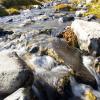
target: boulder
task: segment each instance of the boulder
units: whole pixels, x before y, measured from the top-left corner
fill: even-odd
[[[54,67],[56,66],[56,62],[52,57],[48,56],[44,56],[46,55],[42,56],[32,56],[32,60],[31,58],[30,62],[34,67],[36,71],[39,69],[44,68],[42,69],[50,70]]]
[[[53,47],[53,49],[55,52],[58,58],[59,56],[65,65],[69,65],[73,70],[75,73],[75,77],[78,82],[80,82],[90,85],[95,88],[97,88],[97,83],[95,78],[88,70],[84,65],[83,62],[82,54],[81,51],[80,51],[76,48],[68,46],[67,42],[63,40],[59,39],[55,39],[52,43]],[[85,77],[86,76],[88,77]]]
[[[31,88],[30,90],[30,88],[26,89],[28,88],[21,88],[19,89],[4,99],[5,100],[32,100]]]
[[[77,37],[79,45],[81,50],[89,51],[89,53],[95,56],[100,55],[100,24],[96,22],[90,22],[82,20],[76,20],[72,23],[71,28],[72,28],[74,32]]]
[[[62,65],[63,66],[58,66],[53,69],[50,71],[46,71],[36,72],[34,79],[35,79],[34,82],[33,86],[32,84],[32,88],[34,92],[34,93],[38,98],[40,100],[57,100],[55,99],[59,100],[63,99],[64,100],[68,99],[68,96],[66,92],[66,86],[68,86],[69,79],[70,73],[70,72],[67,67]]]
[[[72,15],[69,15],[61,17],[57,20],[62,23],[65,22],[74,20],[74,16]]]
[[[26,86],[32,83],[33,79],[33,77],[32,79],[33,75],[31,71],[23,60],[19,58],[17,54],[15,53],[2,51],[1,53],[0,51],[0,96],[5,95],[11,94],[11,93],[15,91],[22,86]]]

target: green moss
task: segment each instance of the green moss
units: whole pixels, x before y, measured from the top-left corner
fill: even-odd
[[[19,14],[19,10],[15,8],[10,8],[5,10],[7,11],[9,15],[12,15]]]
[[[88,8],[88,12],[85,13],[84,16],[91,15],[89,14],[93,14],[98,18],[100,18],[100,2],[98,1],[97,3],[96,1],[94,2],[85,6],[89,7]]]

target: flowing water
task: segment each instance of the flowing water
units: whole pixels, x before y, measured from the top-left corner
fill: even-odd
[[[81,97],[82,100],[85,99],[83,93],[84,95],[86,91],[91,90],[93,93],[97,98],[97,100],[100,100],[100,74],[95,71],[95,69],[90,66],[92,62],[93,61],[89,58],[91,57],[85,56],[83,56],[83,63],[87,69],[88,71],[89,69],[89,71],[95,78],[97,82],[98,86],[98,90],[94,90],[91,86],[83,84],[78,83],[75,79],[74,77],[70,77],[70,82],[73,93],[75,96]],[[89,100],[90,100],[90,99],[89,98]]]

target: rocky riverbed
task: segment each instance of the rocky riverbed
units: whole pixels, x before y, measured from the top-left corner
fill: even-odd
[[[61,1],[55,1],[46,3],[41,6],[36,4],[33,8],[24,10],[20,10],[20,14],[2,17],[0,17],[0,100],[57,100],[100,100],[100,20],[95,15],[83,16],[83,13],[87,11],[88,8],[81,4],[75,7],[78,9],[75,11],[68,11],[64,9],[58,10],[54,9],[54,5],[65,4],[69,4],[68,1],[63,0]]]

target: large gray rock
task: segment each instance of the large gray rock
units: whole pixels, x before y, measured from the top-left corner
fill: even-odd
[[[70,71],[66,66],[60,65],[62,66],[58,66],[54,68],[50,71],[46,71],[36,72],[34,76],[34,84],[32,86],[33,91],[38,98],[40,100],[54,100],[58,99],[56,100],[62,100],[60,99],[65,100],[69,97],[68,96],[66,92],[66,87],[70,85],[68,85],[69,79],[70,74],[71,76]]]
[[[95,78],[88,70],[83,63],[83,60],[81,51],[80,51],[76,48],[68,46],[67,42],[63,40],[59,39],[55,39],[52,43],[53,47],[53,49],[56,53],[60,59],[62,59],[64,64],[67,65],[68,65],[72,68],[75,73],[75,77],[78,82],[80,82],[93,86],[95,88],[97,88],[97,83]],[[86,76],[88,77],[85,77]]]
[[[71,28],[72,28],[74,32],[77,37],[79,45],[81,50],[85,50],[90,52],[91,54],[96,55],[100,55],[100,24],[96,22],[90,22],[82,20],[76,20],[72,23]]]
[[[0,95],[4,95],[9,94],[13,92],[22,86],[28,85],[28,81],[29,83],[33,82],[31,80],[33,76],[33,75],[32,73],[23,60],[20,59],[16,53],[12,53],[6,52],[2,51],[4,52],[0,52]]]

